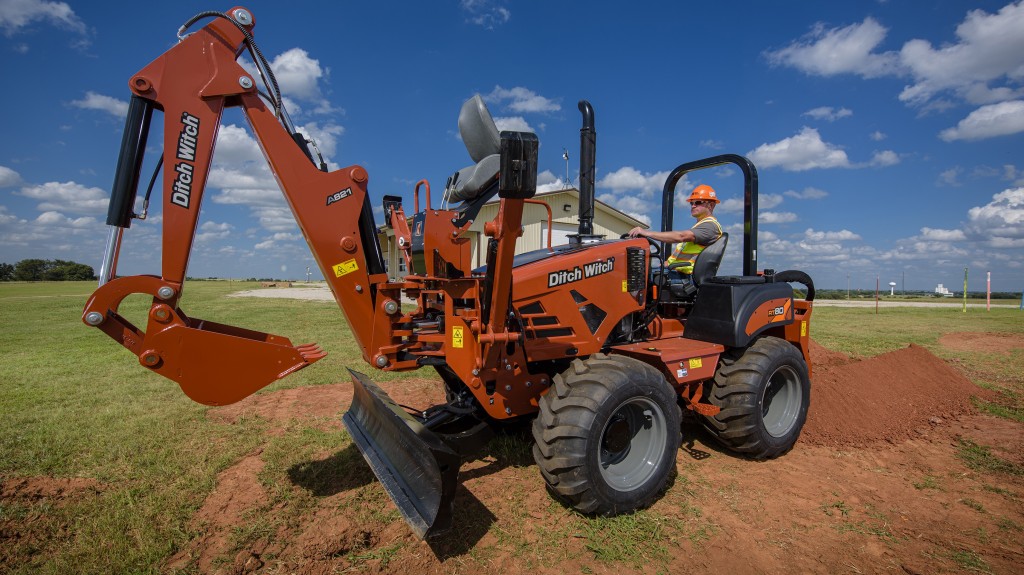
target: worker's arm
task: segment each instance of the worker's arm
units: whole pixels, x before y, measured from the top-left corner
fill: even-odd
[[[692,230],[671,231],[663,232],[652,231],[639,227],[635,227],[627,234],[631,237],[647,237],[658,241],[676,243],[693,241],[696,236]]]

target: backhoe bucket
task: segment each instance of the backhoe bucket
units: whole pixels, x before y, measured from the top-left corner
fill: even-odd
[[[452,523],[452,511],[461,457],[438,437],[397,404],[364,374],[350,370],[354,387],[353,401],[349,410],[343,417],[343,422],[358,448],[415,534],[421,539],[442,533],[450,528]]]

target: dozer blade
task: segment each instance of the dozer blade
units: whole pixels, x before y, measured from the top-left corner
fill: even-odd
[[[342,420],[358,448],[415,534],[421,539],[442,533],[451,527],[453,505],[461,459],[458,454],[396,403],[364,374],[350,370],[354,391],[352,405]]]

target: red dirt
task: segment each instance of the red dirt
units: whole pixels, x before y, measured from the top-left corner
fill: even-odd
[[[971,397],[986,394],[960,373],[922,347],[911,345],[906,348],[859,361],[844,361],[841,355],[830,351],[820,362],[812,352],[814,370],[811,405],[800,442],[807,444],[837,448],[854,446],[865,447],[882,442],[895,444],[927,434],[928,428],[972,411]]]
[[[44,477],[28,477],[12,479],[0,484],[0,500],[15,499],[34,501],[42,499],[46,499],[58,503],[67,499],[91,493],[99,493],[102,489],[102,484],[95,479],[85,478],[55,478],[42,476]]]

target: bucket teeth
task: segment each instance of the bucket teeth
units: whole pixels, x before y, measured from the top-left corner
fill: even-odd
[[[323,350],[319,344],[315,343],[310,343],[297,346],[295,346],[295,349],[304,360],[309,364],[313,363],[327,356],[327,352]]]

